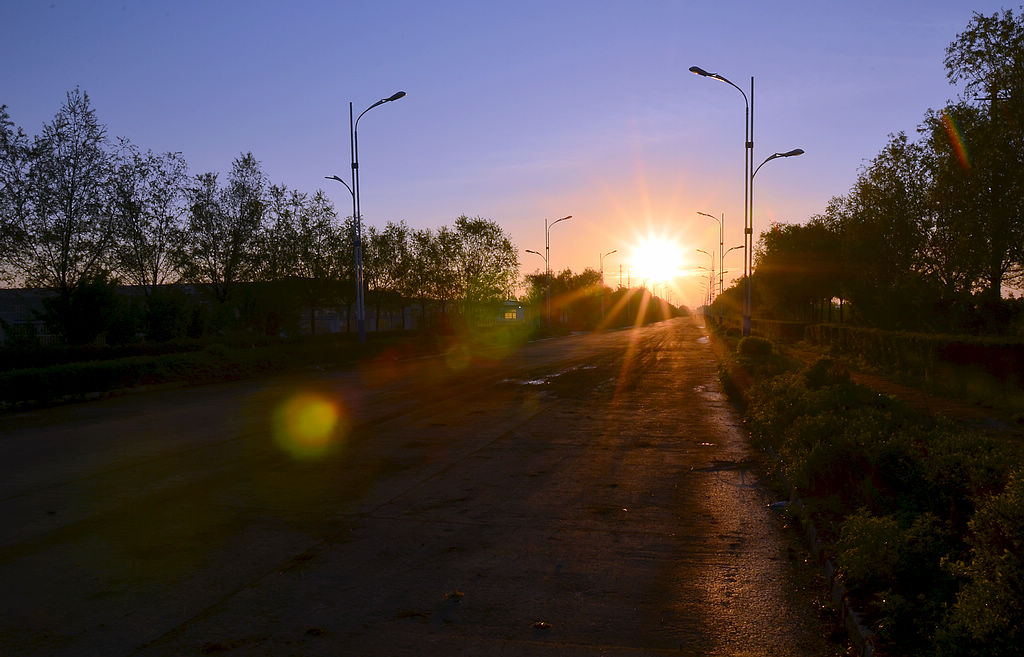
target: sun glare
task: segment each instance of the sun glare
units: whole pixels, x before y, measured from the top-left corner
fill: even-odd
[[[682,260],[680,248],[674,241],[660,238],[648,237],[636,244],[632,249],[632,254],[630,259],[632,276],[641,281],[646,281],[651,284],[661,284],[668,283],[682,274]]]

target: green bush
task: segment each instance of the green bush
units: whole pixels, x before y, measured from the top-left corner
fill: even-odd
[[[741,339],[737,346],[737,352],[740,358],[750,359],[754,361],[765,360],[771,357],[774,352],[773,344],[767,339],[756,336],[746,336]]]
[[[939,641],[948,655],[1019,654],[999,651],[1014,643],[1003,640],[1011,623],[1024,624],[1024,475],[1010,477],[1022,454],[1021,444],[986,436],[915,412],[902,403],[850,382],[844,368],[832,361],[820,361],[806,369],[757,381],[750,390],[745,416],[756,445],[778,458],[788,482],[797,488],[828,551],[834,553],[842,576],[861,607],[867,611],[880,647],[894,654],[933,654]]]
[[[1009,479],[1004,491],[984,502],[971,522],[968,539],[971,549],[969,562],[959,563],[957,569],[966,580],[957,597],[955,606],[938,634],[938,654],[946,656],[982,656],[1001,657],[1021,654],[1021,645],[1024,640],[1024,471],[1017,470]]]

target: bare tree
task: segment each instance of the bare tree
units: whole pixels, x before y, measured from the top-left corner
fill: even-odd
[[[151,289],[155,286],[173,281],[177,276],[171,262],[173,253],[179,249],[183,235],[184,197],[187,172],[186,164],[180,153],[155,154],[150,151],[143,153],[128,141],[122,140],[114,159],[113,174],[111,178],[111,201],[115,224],[115,240],[114,253],[118,270],[129,282]]]
[[[226,187],[219,187],[216,173],[206,173],[198,175],[193,186],[188,192],[189,206],[186,236],[178,256],[178,264],[186,280],[210,285],[216,299],[223,303],[229,296],[238,282],[253,280],[258,268],[259,256],[257,248],[265,210],[265,180],[259,162],[249,153],[235,159]]]
[[[4,203],[14,210],[6,220],[5,234],[13,238],[4,259],[25,284],[55,289],[66,298],[76,286],[91,277],[102,274],[110,263],[108,258],[113,223],[109,212],[108,183],[110,172],[110,158],[106,148],[106,129],[99,124],[87,94],[76,89],[66,94],[66,101],[54,118],[29,145],[19,131],[15,134],[8,125],[4,127],[6,156],[4,165],[5,191],[11,186],[11,197]]]

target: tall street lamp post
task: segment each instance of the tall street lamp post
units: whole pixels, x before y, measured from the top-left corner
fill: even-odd
[[[353,104],[349,102],[350,116],[351,174],[352,180],[351,186],[337,176],[325,177],[340,182],[349,190],[353,203],[353,233],[356,299],[356,311],[359,340],[363,344],[366,339],[365,304],[364,295],[364,276],[362,254],[361,229],[361,211],[358,162],[358,138],[357,131],[359,119],[370,110],[382,104],[400,99],[407,94],[403,91],[399,91],[389,97],[379,100],[370,106],[354,119]]]
[[[550,330],[551,322],[551,303],[550,294],[551,280],[550,257],[550,247],[549,232],[551,227],[558,223],[572,218],[572,214],[553,221],[549,225],[547,217],[545,220],[545,246],[546,282],[546,306],[547,326]]]
[[[605,315],[605,304],[604,300],[605,296],[605,287],[603,269],[603,259],[608,256],[618,252],[616,249],[603,254],[599,258],[599,265],[601,284],[601,318],[604,319]]]
[[[749,245],[752,241],[752,223],[750,203],[750,187],[751,179],[750,172],[753,166],[754,124],[753,104],[754,96],[754,79],[751,75],[750,84],[750,93],[749,100],[743,89],[717,73],[711,73],[697,66],[690,66],[689,71],[697,75],[714,79],[726,83],[740,92],[743,97],[746,109],[745,115],[744,200],[744,244]],[[749,309],[745,300],[744,309],[744,319],[743,336],[749,335]],[[749,275],[747,269],[748,263],[745,259],[744,266],[744,275],[749,279]],[[753,248],[747,247],[747,253],[751,252]]]

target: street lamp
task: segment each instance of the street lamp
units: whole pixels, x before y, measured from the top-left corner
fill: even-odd
[[[714,278],[714,255],[706,250],[696,249],[696,251],[710,256],[710,269],[707,270],[710,272],[709,285],[708,305],[710,305],[713,300]]]
[[[745,116],[745,140],[744,203],[744,245],[752,244],[752,221],[750,203],[750,189],[751,179],[750,172],[753,168],[754,122],[753,106],[754,94],[754,79],[751,75],[750,84],[750,94],[749,99],[744,91],[738,86],[723,76],[716,73],[711,73],[697,66],[691,66],[688,70],[697,75],[714,79],[726,83],[740,92],[743,97],[746,109]],[[745,310],[744,330],[743,335],[749,335],[749,313]],[[747,276],[747,260],[744,260],[744,275]],[[748,249],[748,253],[752,251],[752,246]]]
[[[711,218],[717,221],[720,226],[720,242],[719,257],[720,269],[721,267],[722,259],[724,255],[723,249],[724,245],[724,212],[721,219],[705,212],[698,211],[697,214],[703,216]],[[720,271],[719,278],[719,295],[721,295],[723,291],[723,272]]]
[[[547,217],[545,220],[545,248],[546,278],[547,282],[546,289],[546,305],[547,325],[549,330],[551,323],[551,311],[550,288],[551,279],[550,260],[550,247],[549,232],[551,227],[558,223],[572,218],[572,214],[553,221],[549,225]]]
[[[603,321],[605,315],[605,305],[604,301],[605,293],[605,287],[603,271],[603,258],[618,252],[616,249],[603,254],[599,258],[599,266],[601,282],[601,288],[600,292],[601,296],[601,316]]]
[[[361,232],[361,212],[358,161],[358,138],[357,131],[359,119],[370,110],[382,104],[400,99],[407,94],[403,91],[399,91],[389,97],[379,100],[370,106],[354,119],[353,105],[350,101],[350,137],[352,184],[350,185],[337,176],[325,176],[326,179],[335,180],[342,183],[350,193],[353,203],[353,238],[356,296],[356,311],[359,340],[362,344],[366,339],[365,306],[364,295]]]
[[[746,280],[746,291],[744,309],[744,336],[750,335],[750,324],[752,312],[752,263],[753,249],[749,239],[750,246],[745,253],[745,270],[748,274]],[[784,158],[802,155],[804,152],[800,147],[783,153],[776,152],[768,157],[751,172],[749,188],[750,202],[750,224],[753,225],[753,182],[756,174],[765,163],[778,158]]]

